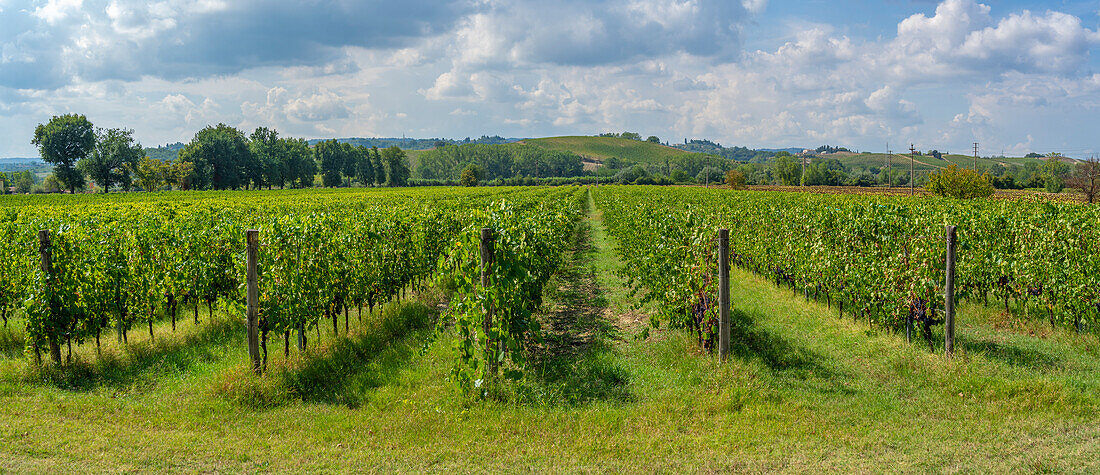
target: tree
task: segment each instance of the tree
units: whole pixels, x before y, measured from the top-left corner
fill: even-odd
[[[1052,193],[1059,193],[1064,189],[1065,185],[1064,179],[1073,169],[1059,158],[1052,158],[1047,160],[1043,164],[1043,180],[1046,191]]]
[[[63,185],[57,177],[56,174],[50,174],[43,180],[42,187],[42,191],[49,193],[61,193]]]
[[[786,152],[780,152],[775,163],[775,173],[782,185],[789,186],[799,185],[801,177],[801,164],[790,154]]]
[[[931,156],[938,160],[942,160],[942,153],[937,150],[933,150],[929,151],[927,155]]]
[[[364,186],[368,187],[373,186],[375,179],[375,172],[371,149],[364,146],[355,147],[355,153],[354,155],[356,163],[357,176]]]
[[[343,162],[342,173],[346,183],[344,185],[350,187],[352,179],[358,175],[358,166],[359,164],[358,153],[354,146],[349,143],[342,143]]]
[[[86,175],[101,188],[103,193],[107,193],[110,187],[116,184],[125,184],[125,188],[129,188],[130,182],[129,171],[145,154],[140,144],[135,143],[133,136],[133,130],[123,129],[100,129],[97,134],[97,139],[91,155],[80,160],[77,164],[77,168]]]
[[[987,174],[980,174],[976,171],[971,169],[961,169],[953,163],[948,168],[940,170],[929,175],[929,180],[926,187],[930,192],[942,196],[965,199],[990,196],[995,192]]]
[[[696,179],[698,183],[719,184],[724,178],[723,171],[719,168],[711,166],[706,166],[697,174]]]
[[[380,150],[375,146],[371,146],[371,159],[374,171],[374,184],[380,186],[384,184],[386,180],[386,168],[382,158]]]
[[[620,138],[631,140],[641,141],[642,139],[640,135],[640,134],[633,132],[623,132],[620,136]]]
[[[287,177],[292,186],[299,188],[312,187],[318,170],[316,161],[314,159],[313,152],[310,148],[307,141],[303,139],[279,139],[283,141],[283,148],[286,154],[287,168]]]
[[[737,170],[730,170],[726,172],[725,179],[725,183],[733,189],[738,190],[743,190],[747,189],[746,178],[744,174]]]
[[[387,177],[386,182],[386,186],[406,186],[410,174],[407,155],[403,150],[396,146],[392,146],[384,149],[381,153],[384,162]]]
[[[250,135],[248,144],[250,152],[253,158],[252,163],[259,167],[260,171],[258,175],[259,181],[255,186],[270,188],[277,185],[282,188],[287,180],[285,174],[287,169],[285,152],[282,148],[286,143],[279,139],[277,130],[259,127]]]
[[[661,143],[660,139],[656,136],[649,136],[646,140],[647,142],[652,143],[660,144]]]
[[[92,152],[96,140],[94,127],[84,115],[68,114],[54,117],[46,124],[39,124],[36,128],[32,144],[38,146],[42,159],[46,162],[54,165],[54,174],[57,180],[72,193],[84,186],[84,175],[75,168],[76,163]]]
[[[14,181],[15,193],[26,194],[32,191],[35,184],[35,175],[29,171],[15,173]]]
[[[345,150],[341,144],[334,139],[320,142],[314,146],[314,153],[316,160],[320,165],[320,169],[322,174],[323,183],[325,187],[333,187],[340,186],[342,181],[341,174],[343,169],[344,155]]]
[[[164,184],[169,173],[169,164],[162,161],[147,157],[143,157],[138,163],[137,167],[133,172],[137,182],[144,191],[150,192],[157,191]]]
[[[1068,186],[1082,192],[1085,196],[1089,203],[1095,203],[1096,197],[1100,189],[1100,162],[1095,156],[1077,164],[1074,172],[1066,181]]]
[[[168,166],[166,177],[169,184],[175,186],[180,190],[188,191],[191,187],[194,175],[194,167],[192,162],[186,161],[181,159],[177,159]]]
[[[193,163],[194,169],[194,189],[236,189],[247,184],[248,177],[246,169],[252,161],[252,156],[244,133],[223,123],[216,126],[209,126],[199,131],[188,145],[179,152],[178,158]]]
[[[460,179],[460,185],[469,187],[472,186],[477,186],[479,181],[483,179],[484,175],[484,170],[478,165],[474,164],[470,164],[461,172]]]

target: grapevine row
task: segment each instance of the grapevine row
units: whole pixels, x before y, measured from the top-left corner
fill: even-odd
[[[661,190],[639,188],[605,187],[595,195],[611,233],[618,239],[627,277],[646,300],[661,303],[662,319],[674,324],[699,326],[707,340],[716,290],[712,277],[715,263],[713,239],[719,228],[730,228],[730,253],[736,264],[785,285],[840,305],[842,310],[887,328],[900,329],[910,316],[927,327],[937,322],[942,305],[946,224],[958,225],[959,240],[956,296],[980,301],[999,300],[1007,311],[1079,329],[1096,324],[1100,300],[1100,257],[1092,251],[1100,236],[1100,214],[1095,207],[1064,203],[1005,201],[959,201],[950,199],[738,192],[693,189]]]

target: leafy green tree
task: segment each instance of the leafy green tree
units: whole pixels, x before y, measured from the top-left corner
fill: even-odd
[[[96,139],[93,125],[84,115],[68,114],[54,117],[46,124],[40,124],[36,127],[32,144],[38,146],[42,159],[46,162],[54,165],[54,174],[57,180],[72,193],[84,186],[84,176],[75,166],[78,161],[88,156],[94,148]]]
[[[178,159],[169,164],[166,174],[167,181],[169,184],[177,187],[177,189],[186,191],[191,188],[194,175],[194,163],[187,161]]]
[[[248,145],[255,165],[260,166],[259,182],[255,184],[259,187],[265,186],[269,189],[273,186],[283,187],[286,181],[286,173],[287,169],[286,156],[284,149],[285,142],[279,139],[277,130],[259,127],[250,135]]]
[[[367,187],[373,186],[375,182],[375,171],[371,149],[364,146],[355,147],[355,159],[357,163],[356,169],[359,180]]]
[[[130,183],[129,170],[145,155],[142,146],[133,139],[133,130],[121,129],[100,129],[97,134],[98,138],[90,156],[80,160],[77,164],[77,168],[99,186],[103,193],[107,193],[112,185],[119,184],[125,184],[124,188],[129,188]]]
[[[344,157],[341,171],[344,177],[345,182],[345,186],[351,187],[351,180],[358,175],[359,156],[355,146],[349,143],[343,143],[341,145],[343,156]]]
[[[620,138],[632,140],[641,141],[642,139],[640,135],[640,134],[633,132],[623,132],[620,136]]]
[[[961,169],[953,163],[948,168],[940,170],[929,175],[929,180],[926,187],[930,192],[942,196],[965,199],[991,196],[995,192],[988,176],[971,169]]]
[[[13,180],[16,193],[25,194],[29,193],[33,190],[35,183],[35,175],[29,171],[24,171],[16,173]]]
[[[246,185],[249,178],[245,170],[253,160],[244,132],[222,123],[216,126],[209,126],[199,131],[188,145],[179,152],[179,159],[192,162],[194,166],[194,189],[237,189]]]
[[[137,182],[144,191],[151,192],[159,190],[165,183],[170,171],[170,166],[165,162],[147,157],[140,159],[136,168],[133,172]]]
[[[318,171],[317,164],[314,159],[313,152],[310,148],[307,141],[303,139],[279,139],[283,141],[283,148],[286,153],[287,171],[288,182],[293,186],[299,188],[304,188],[313,186],[315,176]]]
[[[647,142],[652,143],[660,144],[661,143],[660,139],[656,136],[649,136],[646,140]]]
[[[475,164],[469,164],[462,172],[460,178],[460,185],[469,187],[472,186],[477,186],[478,182],[483,179],[484,171],[481,167]]]
[[[386,180],[386,169],[384,161],[383,163],[381,152],[376,146],[371,146],[371,159],[374,171],[374,184],[380,186],[384,184]]]
[[[696,177],[696,181],[699,183],[715,184],[716,185],[720,184],[724,179],[724,173],[720,168],[709,166],[702,169]]]
[[[410,175],[408,160],[406,152],[395,145],[385,149],[381,153],[385,166],[387,178],[386,185],[391,187],[398,186],[406,186]]]
[[[786,152],[780,152],[775,163],[775,173],[781,184],[787,186],[799,185],[801,178],[801,165],[795,157]]]
[[[342,179],[341,174],[343,169],[344,155],[344,149],[342,145],[334,139],[320,142],[314,146],[314,153],[316,160],[320,165],[320,170],[322,174],[323,183],[325,187],[335,187],[340,186]]]
[[[738,190],[742,190],[747,189],[746,177],[741,171],[735,170],[730,170],[726,172],[725,179],[725,183],[733,189]]]
[[[1044,186],[1047,192],[1054,193],[1059,193],[1065,188],[1065,179],[1073,169],[1059,158],[1048,159],[1042,165]]]

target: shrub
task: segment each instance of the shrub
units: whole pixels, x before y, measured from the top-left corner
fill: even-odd
[[[725,183],[733,189],[738,190],[742,190],[747,189],[746,178],[744,174],[737,170],[730,170],[726,172],[725,179]]]
[[[964,199],[990,196],[994,193],[994,189],[987,175],[981,174],[974,170],[968,169],[961,169],[953,164],[947,168],[930,174],[927,189],[931,192],[938,195]]]

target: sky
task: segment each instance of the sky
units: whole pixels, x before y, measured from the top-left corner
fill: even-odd
[[[274,2],[255,0],[0,0],[0,157],[36,157],[31,141],[35,126],[63,113],[84,113],[97,127],[130,128],[145,147],[190,140],[202,127],[223,122],[248,132],[262,125],[293,137],[533,137],[631,131],[675,143],[693,137],[753,148],[844,146],[857,150],[916,149],[969,153],[977,141],[982,155],[1060,152],[1077,158],[1100,152],[1100,57],[1100,2],[857,0],[400,0]]]

